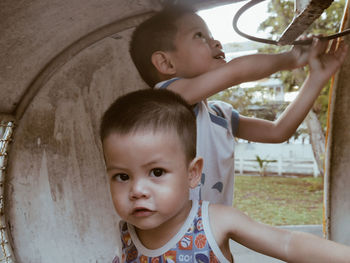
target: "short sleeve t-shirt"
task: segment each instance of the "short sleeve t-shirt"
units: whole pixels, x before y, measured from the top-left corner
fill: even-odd
[[[233,202],[234,178],[234,144],[235,146],[234,136],[238,130],[239,120],[239,114],[234,110],[230,104],[220,101],[201,101],[194,106],[194,111],[196,115],[197,131],[197,156],[204,158],[204,165],[200,185],[190,191],[190,198],[193,200],[206,200],[215,203],[225,204],[231,206]],[[170,80],[158,83],[155,88],[167,88],[170,84],[179,78],[175,78]]]

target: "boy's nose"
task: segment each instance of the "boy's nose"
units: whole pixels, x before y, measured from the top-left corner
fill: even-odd
[[[211,42],[212,46],[213,47],[217,48],[222,49],[222,47],[221,42],[215,39],[212,39],[212,44]]]
[[[131,200],[133,200],[143,198],[148,198],[149,196],[149,190],[147,184],[148,183],[144,181],[146,180],[139,179],[141,180],[135,180],[132,184],[129,194],[130,201]]]

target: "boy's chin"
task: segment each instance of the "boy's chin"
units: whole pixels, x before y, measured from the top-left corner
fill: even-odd
[[[160,226],[160,224],[136,224],[134,225],[133,223],[134,229],[135,227],[136,232],[141,231],[151,231]]]
[[[129,223],[135,227],[135,229],[143,231],[151,230],[158,227],[163,223],[161,222],[155,222],[150,218],[148,219],[136,220],[132,220],[134,221]]]

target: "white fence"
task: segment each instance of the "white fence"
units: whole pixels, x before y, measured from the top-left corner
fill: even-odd
[[[312,149],[310,144],[272,144],[250,143],[237,143],[235,151],[235,172],[239,174],[250,173],[260,173],[260,168],[256,156],[259,156],[260,159],[272,161],[266,164],[265,173],[272,173],[280,175],[287,174],[298,174],[318,176],[319,172],[316,162],[313,155]]]

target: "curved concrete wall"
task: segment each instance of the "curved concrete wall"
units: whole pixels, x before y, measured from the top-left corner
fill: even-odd
[[[5,24],[1,24],[3,35],[1,41],[7,49],[0,49],[6,59],[0,61],[1,83],[0,94],[6,94],[7,99],[1,101],[0,112],[12,113],[21,109],[9,158],[6,189],[6,213],[9,224],[13,248],[17,262],[109,262],[117,252],[116,248],[119,241],[117,224],[118,218],[115,212],[110,198],[98,133],[99,119],[108,106],[121,94],[137,89],[146,87],[139,77],[130,59],[128,52],[128,43],[132,29],[122,30],[137,25],[145,16],[134,16],[137,14],[150,12],[156,6],[150,1],[90,1],[83,4],[79,1],[50,3],[35,1],[14,9],[15,2],[1,10],[2,14],[11,11],[16,11],[17,20],[12,18],[10,14],[5,15]]]
[[[38,74],[58,55],[73,44],[89,34],[121,20],[158,9],[165,2],[192,2],[202,7],[207,7],[222,4],[243,1],[241,0],[169,0],[47,0],[24,0],[20,1],[0,0],[0,7],[0,101],[0,113],[13,113],[21,102],[23,97],[36,79]]]
[[[29,106],[17,127],[11,151],[8,179],[9,186],[7,195],[8,215],[11,226],[11,234],[13,238],[13,246],[18,262],[109,262],[116,252],[116,245],[118,240],[117,219],[110,197],[98,133],[100,117],[109,105],[121,94],[146,87],[138,76],[128,55],[129,30],[121,33],[117,37],[104,39],[83,51],[63,66],[41,89]]]
[[[1,16],[0,29],[1,34],[0,41],[0,71],[0,96],[6,95],[7,100],[1,100],[0,108],[0,112],[6,112],[10,113],[14,111],[25,93],[40,71],[44,69],[48,63],[65,49],[83,37],[116,21],[149,11],[159,6],[158,1],[154,0],[137,1],[109,0],[98,1],[94,0],[51,0],[47,1],[37,0],[28,0],[20,1],[2,0],[0,3],[0,18]]]
[[[110,262],[116,253],[116,249],[119,239],[117,223],[118,219],[111,202],[98,133],[99,121],[102,114],[117,97],[127,92],[147,87],[140,78],[130,59],[128,52],[128,42],[133,28],[155,10],[159,9],[164,0],[100,0],[58,0],[28,0],[20,1],[2,0],[0,4],[0,58],[0,110],[1,118],[16,119],[17,126],[8,160],[5,206],[10,236],[16,262],[36,263],[65,262]],[[212,5],[218,1],[198,1],[202,5]]]

